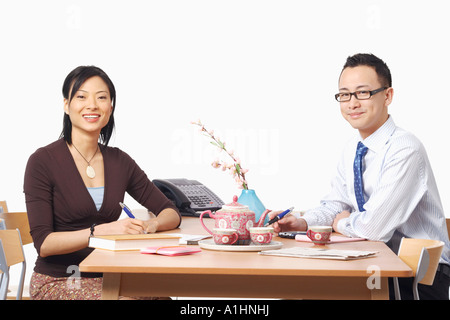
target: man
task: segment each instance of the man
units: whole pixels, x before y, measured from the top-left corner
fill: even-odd
[[[274,224],[275,231],[298,230],[306,230],[309,225],[332,225],[335,230],[349,237],[359,237],[385,242],[394,252],[398,252],[398,247],[402,237],[431,239],[444,241],[445,245],[433,286],[419,285],[420,299],[449,299],[450,269],[450,245],[445,224],[445,217],[433,173],[424,147],[416,137],[396,126],[387,109],[392,101],[394,92],[389,68],[382,60],[371,54],[357,54],[348,58],[339,78],[339,92],[335,97],[339,103],[342,115],[359,134],[346,145],[338,166],[337,173],[332,182],[332,190],[321,202],[320,207],[307,211],[303,217],[299,218],[289,215]],[[399,279],[402,299],[412,298],[412,279]]]

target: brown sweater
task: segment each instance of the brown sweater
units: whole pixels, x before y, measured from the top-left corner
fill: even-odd
[[[87,248],[68,254],[51,256],[43,258],[39,256],[40,248],[46,237],[52,232],[67,231],[73,231],[88,228],[93,224],[99,224],[111,222],[117,220],[122,212],[118,202],[123,202],[125,191],[142,205],[152,212],[157,215],[164,209],[169,208],[177,209],[148,178],[131,157],[117,148],[100,146],[104,162],[105,182],[103,203],[99,212],[78,171],[72,156],[64,140],[60,139],[45,147],[39,149],[29,158],[25,173],[24,186],[25,197],[31,233],[38,256],[34,271],[40,273],[55,277],[67,277],[72,275],[73,269],[66,270],[70,266],[77,266],[93,249]],[[88,277],[101,276],[101,274],[92,274],[84,273],[80,276]]]

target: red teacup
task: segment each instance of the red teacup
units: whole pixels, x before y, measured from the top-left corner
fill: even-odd
[[[271,242],[273,235],[273,228],[271,227],[254,227],[249,229],[250,233],[250,237],[252,242],[257,245],[263,245],[268,244]]]
[[[219,245],[233,245],[237,241],[239,236],[236,230],[237,229],[235,229],[214,228],[213,229],[213,238],[215,243]]]
[[[319,245],[324,245],[330,241],[330,237],[332,232],[332,227],[330,226],[311,226],[306,233],[308,237],[314,244]]]

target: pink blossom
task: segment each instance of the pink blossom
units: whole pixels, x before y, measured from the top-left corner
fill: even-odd
[[[240,158],[236,157],[233,150],[229,151],[226,148],[226,144],[217,137],[214,136],[214,130],[207,130],[200,120],[196,122],[191,120],[191,123],[200,127],[199,131],[203,134],[208,136],[212,139],[211,144],[217,147],[222,151],[222,150],[232,159],[234,163],[230,164],[221,161],[217,159],[213,161],[211,165],[215,168],[219,168],[223,171],[229,170],[232,177],[234,177],[240,189],[248,189],[248,184],[244,175],[250,170],[241,168],[241,162]]]
[[[211,165],[212,165],[213,168],[219,168],[221,165],[219,161],[218,160],[214,160]]]

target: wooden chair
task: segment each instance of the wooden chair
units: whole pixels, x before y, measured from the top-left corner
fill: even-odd
[[[8,212],[8,210],[7,206],[6,201],[0,201],[0,213],[4,212]]]
[[[432,285],[436,272],[444,245],[442,241],[423,239],[402,238],[399,249],[398,256],[412,269],[414,274],[413,291],[414,299],[419,301],[418,284]],[[394,278],[394,283],[395,297],[398,301],[401,299],[399,287],[397,278]]]
[[[0,300],[6,300],[10,277],[9,271],[10,267],[22,262],[22,266],[19,284],[16,299],[21,301],[23,290],[26,268],[26,263],[19,229],[14,230],[0,230],[0,270],[2,274],[0,285]]]
[[[23,245],[25,245],[33,242],[30,232],[30,228],[27,213],[25,212],[8,212],[4,213],[0,213],[0,219],[3,219],[7,229],[19,229],[22,237]]]
[[[33,242],[30,232],[28,217],[26,212],[8,212],[6,213],[0,213],[0,220],[3,220],[3,224],[4,228],[9,230],[13,229],[19,229],[21,236],[23,246]],[[23,289],[16,283],[9,286],[9,290],[7,295],[7,299],[13,299],[20,293],[18,292],[23,292],[22,299],[29,299],[29,285],[27,284],[24,285]],[[0,230],[1,228],[1,221],[0,223]]]

